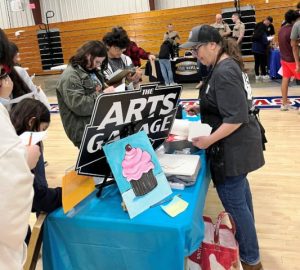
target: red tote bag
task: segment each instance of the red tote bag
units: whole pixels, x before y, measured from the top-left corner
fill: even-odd
[[[187,270],[241,270],[240,266],[239,251],[238,244],[235,238],[236,229],[235,224],[230,214],[226,212],[221,212],[218,217],[215,226],[210,217],[204,217],[205,231],[205,236],[203,241],[201,245],[192,255],[188,257],[187,266]],[[231,228],[221,223],[226,216],[228,217],[231,224]]]

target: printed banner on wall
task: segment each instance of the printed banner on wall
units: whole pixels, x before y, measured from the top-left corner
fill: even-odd
[[[157,84],[147,84],[141,86],[140,90],[113,93],[100,95],[96,101],[90,124],[86,126],[81,145],[76,167],[79,174],[95,176],[104,176],[110,174],[110,168],[106,161],[102,146],[109,142],[122,138],[140,131],[144,130],[150,139],[154,149],[161,145],[168,136],[170,130],[176,113],[178,100],[182,89],[181,85],[163,87],[159,89]]]

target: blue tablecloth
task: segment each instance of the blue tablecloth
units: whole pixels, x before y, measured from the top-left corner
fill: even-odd
[[[94,192],[77,207],[78,213],[71,217],[66,216],[61,208],[48,216],[44,224],[43,241],[43,270],[70,270],[75,269],[96,270],[184,270],[184,258],[192,253],[199,247],[204,235],[204,226],[202,218],[206,195],[210,179],[207,174],[205,156],[202,152],[201,157],[202,166],[195,185],[179,191],[174,191],[174,194],[180,193],[183,199],[189,203],[187,210],[174,218],[169,217],[159,206],[153,207],[131,220],[126,212],[122,211],[120,194],[115,186],[107,187],[103,199],[96,198]]]
[[[270,70],[269,73],[270,77],[276,79],[281,77],[278,73],[279,70],[281,66],[280,59],[280,53],[278,49],[273,49],[275,50],[271,50],[270,55],[269,62],[269,66]]]

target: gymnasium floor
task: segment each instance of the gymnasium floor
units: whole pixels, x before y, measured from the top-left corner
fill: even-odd
[[[300,168],[299,164],[300,156],[300,115],[297,110],[284,112],[277,109],[261,110],[260,116],[268,137],[267,149],[265,153],[266,165],[259,170],[249,175],[249,179],[253,196],[256,224],[260,246],[263,265],[265,270],[299,270],[300,266],[297,262],[299,257],[300,237],[299,231],[300,225],[300,190],[299,186],[300,174]],[[66,137],[61,122],[59,114],[52,114],[51,123],[48,133],[48,137],[45,142],[45,158],[49,164],[46,168],[48,181],[50,186],[60,185],[65,169],[71,167],[76,162],[78,151]],[[252,81],[253,97],[270,96],[280,96],[280,81],[264,83],[260,82],[256,83]],[[214,188],[210,186],[206,201],[205,214],[215,218],[222,208]],[[52,103],[56,103],[56,97],[53,88],[58,77],[57,75],[36,77],[36,85],[41,84]],[[198,92],[194,88],[195,84],[184,84],[182,98],[197,98]],[[293,82],[289,91],[289,96],[300,96],[300,87]],[[42,269],[41,261],[36,269]],[[33,215],[30,223],[35,223]]]

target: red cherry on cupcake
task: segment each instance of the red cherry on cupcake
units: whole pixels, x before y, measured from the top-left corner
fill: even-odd
[[[131,151],[132,147],[130,144],[127,144],[125,147],[125,148],[127,152]]]

